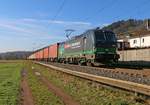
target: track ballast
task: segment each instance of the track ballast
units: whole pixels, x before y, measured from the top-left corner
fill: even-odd
[[[124,68],[126,69],[120,68],[106,68],[94,67],[82,66],[76,65],[66,64],[54,63],[50,63],[49,61],[49,64],[59,67],[69,69],[75,71],[77,71],[91,74],[99,76],[107,77],[121,80],[129,81],[137,83],[142,84],[150,85],[150,70],[146,69],[140,70],[130,69]]]

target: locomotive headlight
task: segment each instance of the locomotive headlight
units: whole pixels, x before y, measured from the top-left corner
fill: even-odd
[[[105,49],[105,51],[109,51],[109,49]]]

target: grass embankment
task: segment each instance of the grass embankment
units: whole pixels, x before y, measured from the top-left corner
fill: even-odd
[[[26,67],[28,71],[28,83],[31,89],[34,100],[35,105],[64,105],[62,101],[56,96],[48,90],[48,86],[47,88],[42,82],[41,83],[38,77],[34,75],[32,68],[32,64],[30,63],[26,63]]]
[[[71,95],[76,101],[80,102],[81,105],[145,105],[144,103],[140,103],[136,102],[135,97],[135,96],[123,91],[114,91],[110,89],[103,88],[99,86],[94,85],[94,87],[90,81],[68,75],[42,66],[34,64],[35,65],[33,65],[35,69],[42,73],[42,75],[49,79],[50,82],[61,88],[67,93]]]
[[[5,63],[0,63],[0,105],[17,105],[19,101],[19,95],[20,81],[21,77],[20,75],[20,71],[22,68],[22,63],[16,62],[13,63],[13,62],[10,63],[5,61]]]

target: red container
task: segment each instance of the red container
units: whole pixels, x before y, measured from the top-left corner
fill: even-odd
[[[44,58],[43,54],[44,56],[43,51],[45,50],[41,49],[43,50],[40,50],[39,55],[40,59],[43,59]]]
[[[57,42],[56,44],[50,45],[49,48],[49,58],[57,58],[58,56],[58,46],[59,44]]]
[[[44,52],[44,57],[46,60],[49,56],[49,47],[45,48],[44,49],[43,54]]]
[[[35,52],[35,59],[38,59],[38,52]]]
[[[40,59],[40,51],[38,51],[37,54],[37,59]]]
[[[40,59],[40,51],[37,52],[38,59]]]

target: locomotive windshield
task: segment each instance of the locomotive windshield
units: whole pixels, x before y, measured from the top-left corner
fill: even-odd
[[[114,33],[113,32],[109,32],[105,31],[107,32],[103,31],[105,32],[100,31],[96,31],[95,34],[95,40],[98,41],[103,41],[116,42],[116,38]]]

